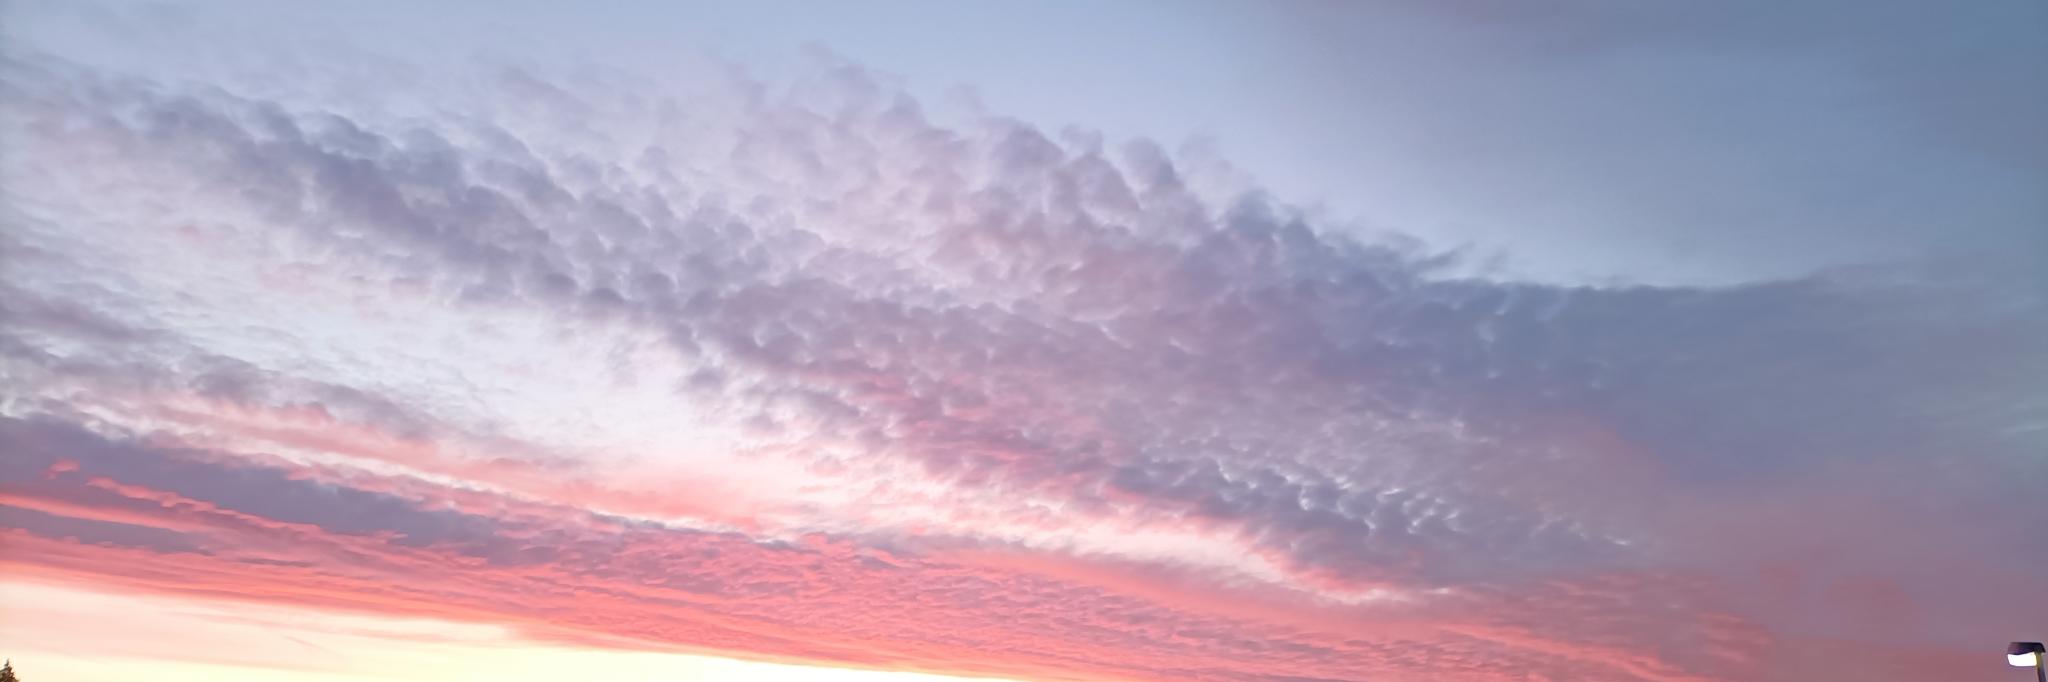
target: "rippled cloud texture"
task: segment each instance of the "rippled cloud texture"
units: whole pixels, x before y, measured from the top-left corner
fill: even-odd
[[[553,647],[701,653],[816,665],[1044,680],[1631,680],[1954,679],[1996,666],[1999,644],[2048,630],[2040,584],[2048,519],[2048,279],[2026,268],[1907,261],[1717,287],[1577,286],[1469,277],[1456,256],[1402,236],[1357,237],[1264,192],[1206,150],[1036,127],[972,105],[915,96],[888,75],[824,53],[785,79],[710,60],[660,74],[483,59],[445,70],[334,46],[280,46],[179,75],[43,46],[9,47],[4,62],[4,235],[0,235],[0,565],[9,581],[224,604],[500,626]],[[101,29],[145,43],[187,28],[182,15],[129,12]],[[194,651],[196,661],[248,662],[229,651]]]

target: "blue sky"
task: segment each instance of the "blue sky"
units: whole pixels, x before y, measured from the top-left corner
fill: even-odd
[[[361,9],[212,4],[209,12],[255,27],[268,23],[428,61],[498,58],[529,62],[602,64],[654,73],[713,53],[764,74],[787,73],[813,45],[891,75],[934,102],[965,88],[990,110],[1052,129],[1077,126],[1123,137],[1149,137],[1172,149],[1196,139],[1290,203],[1324,206],[1345,229],[1410,233],[1439,248],[1467,247],[1500,275],[1575,282],[1711,283],[1798,276],[1821,268],[1932,257],[2038,267],[2048,216],[2048,97],[2037,84],[2048,55],[2048,9],[2024,0],[1988,0],[1957,5],[1904,1],[1779,3],[1585,2],[1524,3],[1481,1],[1435,3],[1200,2],[760,3],[374,3]]]

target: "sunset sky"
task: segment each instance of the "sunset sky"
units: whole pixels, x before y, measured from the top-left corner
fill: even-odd
[[[2026,0],[1249,2],[0,2],[0,650],[27,682],[436,680],[1173,682],[2005,680],[2004,643],[2048,638],[2048,3]]]

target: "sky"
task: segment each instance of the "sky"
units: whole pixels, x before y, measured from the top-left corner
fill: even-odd
[[[649,680],[1112,682],[2002,680],[2004,642],[2048,638],[2048,545],[2048,6],[2037,2],[1443,2],[301,3],[0,1],[0,650],[25,680]]]

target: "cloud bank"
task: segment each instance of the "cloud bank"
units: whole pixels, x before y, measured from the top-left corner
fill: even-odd
[[[508,624],[566,642],[1049,680],[1719,679],[1917,679],[1970,669],[1987,643],[2048,627],[2037,606],[2012,599],[2048,551],[2018,541],[2048,525],[2031,493],[2048,484],[2048,291],[2035,273],[1900,264],[1718,288],[1570,287],[1458,277],[1455,258],[1407,239],[1361,242],[1259,192],[1221,192],[1232,172],[1211,159],[1076,130],[1048,131],[983,111],[936,114],[885,76],[827,55],[786,83],[716,66],[684,78],[490,64],[451,74],[319,61],[280,81],[180,82],[18,49],[0,67],[5,134],[0,342],[3,560],[8,573],[237,600]],[[381,81],[377,95],[337,99],[330,86]]]

